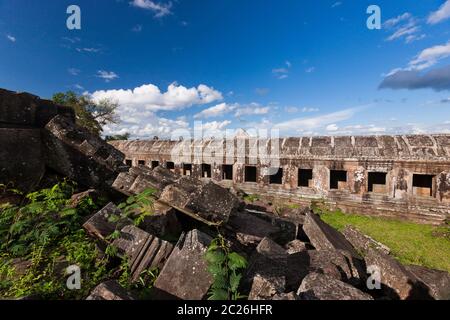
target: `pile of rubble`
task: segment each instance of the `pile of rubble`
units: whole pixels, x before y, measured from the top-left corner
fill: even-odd
[[[156,189],[153,215],[147,216],[138,228],[128,219],[110,220],[111,215],[121,216],[121,210],[112,202],[85,221],[84,227],[88,233],[105,244],[115,247],[120,255],[128,258],[132,281],[137,281],[143,271],[157,267],[161,271],[154,284],[152,295],[154,299],[205,299],[213,281],[204,256],[209,245],[218,232],[224,236],[232,250],[246,257],[249,265],[243,275],[239,291],[253,300],[372,299],[450,299],[450,277],[448,273],[416,266],[403,266],[389,255],[389,249],[355,229],[347,228],[342,234],[329,226],[307,208],[298,211],[288,217],[280,217],[273,213],[256,210],[245,205],[239,191],[226,189],[208,180],[178,175],[162,167],[152,169],[142,166],[130,168],[124,164],[124,155],[101,139],[75,124],[74,114],[68,109],[30,95],[0,90],[0,183],[12,181],[26,189],[38,186],[47,175],[57,174],[75,181],[81,186],[106,193],[112,201],[140,193],[149,188]],[[135,299],[133,292],[126,292],[114,278],[95,287],[87,299]],[[380,289],[370,289],[368,285],[373,280],[380,279]],[[378,278],[366,272],[374,268],[380,273]],[[110,235],[115,231],[120,231],[120,237],[110,240]]]

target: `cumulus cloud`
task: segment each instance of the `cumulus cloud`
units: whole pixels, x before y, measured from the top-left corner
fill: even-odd
[[[436,91],[450,90],[450,66],[446,66],[434,69],[425,73],[415,70],[398,71],[386,77],[379,86],[380,89],[409,89],[409,90],[430,88]]]
[[[99,48],[89,47],[85,47],[83,48],[76,48],[76,51],[81,52],[93,53],[97,53],[101,51]]]
[[[339,2],[335,2],[331,7],[331,8],[335,8],[342,5],[342,2],[338,1]]]
[[[404,21],[409,20],[413,16],[408,12],[405,13],[400,15],[396,17],[386,20],[383,25],[386,28],[390,28],[394,27],[400,23]]]
[[[105,82],[109,82],[118,78],[120,77],[114,72],[110,71],[110,72],[102,70],[99,70],[96,75],[97,77],[105,80]]]
[[[292,66],[291,62],[287,61],[285,62],[286,66],[287,67],[284,67],[272,69],[272,74],[277,78],[281,80],[284,79],[288,78],[290,70],[290,69]]]
[[[331,124],[326,127],[326,131],[336,131],[340,128],[335,124]]]
[[[75,76],[79,75],[80,72],[82,72],[78,69],[74,68],[70,68],[67,70],[69,74]]]
[[[121,105],[125,106],[142,108],[148,111],[174,110],[178,110],[195,105],[199,105],[211,103],[223,99],[221,92],[202,84],[197,87],[187,88],[176,83],[172,83],[168,87],[166,92],[162,92],[158,87],[152,84],[146,84],[133,89],[103,90],[97,91],[92,94],[93,99],[97,101],[104,99],[110,99],[117,102]]]
[[[428,18],[427,22],[430,24],[436,24],[441,22],[449,18],[450,18],[450,0],[448,0],[436,11],[431,13]]]
[[[150,0],[134,0],[129,4],[136,7],[154,12],[156,18],[159,18],[172,14],[171,10],[172,6],[171,2],[165,3],[167,4],[160,3]]]

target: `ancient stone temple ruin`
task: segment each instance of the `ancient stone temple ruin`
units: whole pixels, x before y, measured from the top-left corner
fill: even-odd
[[[231,140],[173,141],[155,139],[146,141],[115,141],[111,143],[126,155],[126,163],[131,166],[144,165],[151,167],[163,166],[180,174],[211,179],[225,186],[236,186],[248,193],[284,198],[301,203],[313,201],[320,201],[334,208],[339,208],[345,212],[370,214],[399,217],[421,222],[442,223],[450,216],[450,134],[435,135],[379,136],[307,137],[275,139],[258,139],[240,136]]]

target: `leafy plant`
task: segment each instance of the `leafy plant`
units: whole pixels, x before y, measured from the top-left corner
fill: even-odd
[[[256,194],[249,194],[251,195],[247,195],[244,197],[244,201],[252,203],[259,200],[259,196]]]
[[[84,298],[93,286],[108,276],[106,267],[107,259],[98,259],[99,253],[95,244],[88,236],[82,228],[85,215],[91,213],[99,208],[91,198],[85,198],[74,208],[70,199],[76,188],[76,184],[64,181],[50,188],[27,194],[23,206],[16,206],[7,204],[0,207],[0,297],[19,297],[27,295],[37,295],[43,298],[57,299],[70,298]],[[65,268],[70,265],[78,265],[82,271],[82,290],[67,290]],[[27,262],[27,267],[19,273],[16,267],[16,260]]]
[[[150,188],[145,190],[141,193],[135,196],[131,196],[124,202],[118,205],[118,208],[122,210],[124,217],[134,218],[134,223],[137,227],[144,221],[146,217],[152,215],[154,212],[154,195],[157,190]]]
[[[243,297],[238,291],[242,275],[241,271],[247,267],[247,262],[245,258],[235,252],[231,252],[230,248],[223,237],[219,234],[217,238],[213,240],[207,250],[205,257],[208,264],[208,271],[213,275],[213,283],[209,292],[208,300],[237,300]]]

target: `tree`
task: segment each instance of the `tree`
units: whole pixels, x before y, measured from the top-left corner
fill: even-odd
[[[128,133],[124,133],[126,134],[111,135],[113,136],[107,135],[105,138],[106,141],[110,141],[123,140],[128,140],[130,138],[130,134]]]
[[[117,124],[120,120],[116,112],[119,104],[109,99],[104,99],[97,102],[93,101],[89,96],[83,95],[77,95],[74,91],[69,91],[65,93],[61,92],[54,94],[52,99],[55,103],[66,106],[72,107],[75,111],[77,124],[87,129],[93,134],[100,135],[103,130],[103,126],[110,124]]]

